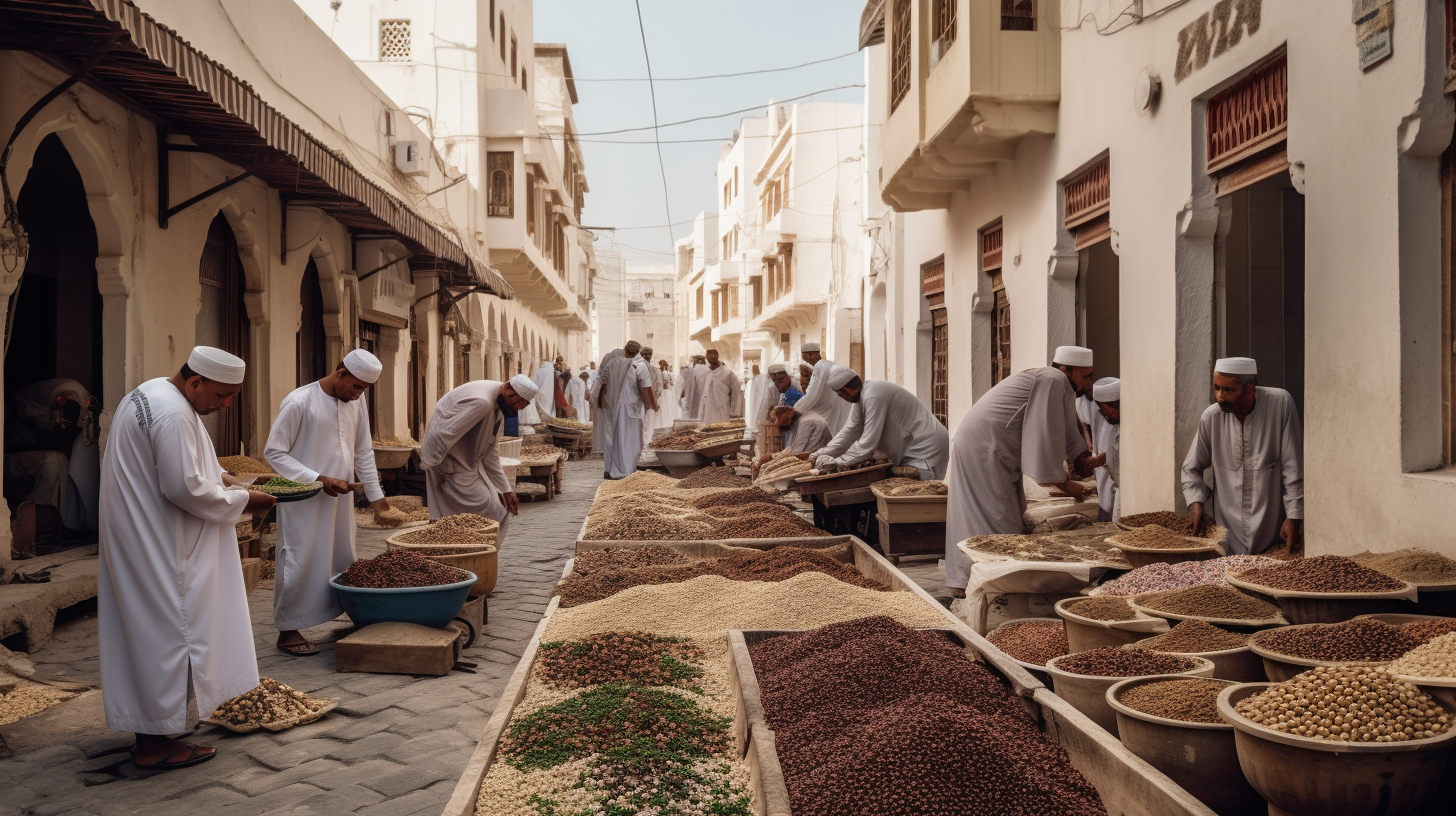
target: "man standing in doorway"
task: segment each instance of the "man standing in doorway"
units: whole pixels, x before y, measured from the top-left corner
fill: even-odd
[[[801,356],[803,361],[812,367],[812,374],[802,399],[795,404],[795,410],[800,413],[816,412],[823,415],[832,433],[837,434],[848,421],[851,410],[851,404],[837,397],[827,383],[829,373],[835,365],[822,355],[820,344],[813,342],[807,342],[801,345]]]
[[[1283,389],[1257,386],[1257,362],[1250,358],[1222,358],[1215,363],[1213,383],[1216,402],[1204,412],[1182,468],[1183,491],[1195,529],[1201,532],[1209,519],[1206,503],[1213,498],[1214,521],[1228,529],[1226,545],[1229,554],[1260,554],[1279,540],[1292,549],[1299,545],[1303,516],[1302,453],[1302,428],[1298,409],[1291,395]],[[1205,473],[1212,469],[1212,489],[1205,483]]]
[[[461,513],[472,513],[499,521],[498,543],[504,544],[511,515],[518,515],[519,499],[501,464],[497,446],[504,417],[524,410],[538,393],[534,381],[523,374],[517,374],[507,383],[483,380],[466,383],[445,394],[438,402],[420,448],[421,465],[426,469],[427,502],[432,520]]]
[[[701,393],[697,415],[698,421],[706,425],[725,421],[731,418],[742,417],[744,412],[743,393],[738,377],[721,362],[717,349],[710,349],[706,351],[707,369],[701,378]]]
[[[274,626],[280,631],[276,646],[286,654],[309,657],[320,652],[298,631],[334,620],[343,610],[328,580],[356,560],[352,482],[357,477],[377,519],[403,515],[389,507],[378,479],[366,403],[359,398],[376,382],[383,368],[378,359],[365,349],[352,350],[334,371],[319,381],[298,388],[283,399],[264,450],[269,466],[283,477],[300,483],[323,482],[323,495],[279,507],[276,580],[274,594]]]

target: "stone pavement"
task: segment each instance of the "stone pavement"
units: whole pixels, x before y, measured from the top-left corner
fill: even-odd
[[[567,463],[562,495],[548,503],[523,503],[500,557],[500,581],[489,599],[489,623],[462,659],[479,665],[474,675],[457,671],[440,678],[334,672],[332,643],[320,642],[321,656],[287,657],[274,649],[271,587],[261,586],[249,598],[260,672],[318,697],[342,699],[340,706],[320,721],[285,731],[235,734],[204,724],[193,736],[218,747],[218,757],[202,766],[164,773],[142,773],[129,763],[126,751],[132,736],[105,730],[97,693],[65,703],[28,721],[23,733],[0,727],[15,756],[0,760],[0,816],[38,816],[135,814],[358,814],[378,816],[440,813],[549,599],[601,477],[601,459]],[[53,639],[31,656],[39,673],[99,685],[97,628],[94,616],[58,625]],[[383,552],[385,531],[359,530],[358,549],[362,558]],[[333,640],[347,621],[337,621],[306,632],[316,642]]]

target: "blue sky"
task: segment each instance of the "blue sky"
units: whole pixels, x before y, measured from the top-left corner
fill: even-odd
[[[535,0],[535,40],[565,43],[578,81],[577,127],[581,131],[590,188],[582,220],[587,226],[655,227],[598,233],[597,248],[617,248],[638,264],[669,263],[673,237],[684,237],[697,213],[715,209],[718,142],[730,139],[744,113],[661,129],[662,140],[710,139],[714,141],[662,145],[671,218],[666,217],[663,188],[652,130],[597,136],[587,134],[653,125],[650,85],[645,81],[597,82],[595,78],[645,78],[647,74],[634,0]],[[702,0],[640,0],[656,93],[658,120],[665,123],[766,105],[770,99],[781,100],[838,86],[840,90],[816,95],[814,101],[861,102],[863,82],[862,56],[857,54],[795,70],[719,79],[676,82],[661,79],[779,68],[854,53],[862,3],[825,0],[736,0],[727,3]],[[670,230],[659,225],[684,221]]]

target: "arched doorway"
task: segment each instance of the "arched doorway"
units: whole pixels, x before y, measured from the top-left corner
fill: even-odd
[[[324,326],[324,305],[318,267],[311,257],[306,266],[300,286],[301,319],[296,338],[296,369],[298,386],[318,380],[329,373],[329,362],[327,358],[327,338]]]
[[[255,379],[250,352],[250,323],[244,302],[245,278],[238,253],[236,238],[225,216],[220,213],[211,222],[199,265],[199,282],[201,286],[201,303],[196,319],[196,344],[216,347],[242,358],[248,365],[243,391],[230,407],[202,418],[219,456],[237,455],[246,452],[259,453],[258,446],[252,444],[248,400]]]
[[[102,394],[102,301],[96,278],[97,238],[81,176],[60,138],[53,134],[41,140],[17,202],[21,222],[29,237],[29,254],[12,309],[13,320],[5,364],[5,399],[8,414],[4,443],[4,495],[15,518],[15,550],[42,552],[61,543],[61,528],[88,534],[95,531],[100,459],[95,420],[105,400],[119,396]],[[60,406],[65,423],[54,422],[49,411]],[[83,408],[87,395],[94,409]],[[38,417],[28,422],[21,414]]]

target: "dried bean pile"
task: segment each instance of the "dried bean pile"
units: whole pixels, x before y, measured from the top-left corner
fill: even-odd
[[[691,503],[694,508],[701,510],[717,507],[756,504],[772,504],[777,503],[775,497],[758,488],[750,487],[745,488],[724,490],[696,498]]]
[[[1063,622],[1047,620],[1018,622],[1005,624],[992,632],[987,636],[991,643],[1017,660],[1041,666],[1049,660],[1070,653]]]
[[[680,552],[667,547],[655,545],[636,547],[614,547],[601,550],[584,551],[575,556],[573,563],[573,574],[578,575],[587,575],[606,570],[625,569],[685,563],[691,560]]]
[[[1155,549],[1194,549],[1208,546],[1208,540],[1194,539],[1156,524],[1149,524],[1130,531],[1123,532],[1117,536],[1118,541],[1132,548]]]
[[[1245,647],[1250,639],[1248,634],[1230,632],[1200,620],[1186,620],[1180,622],[1168,632],[1155,637],[1138,641],[1125,647],[1169,653],[1191,654],[1221,651]]]
[[[429,553],[439,555],[477,551],[486,546],[493,546],[496,542],[500,524],[494,520],[473,514],[466,513],[443,517],[417,530],[399,535],[396,540],[401,543],[415,545],[455,546],[449,552],[432,548]]]
[[[749,646],[768,723],[773,730],[792,809],[796,816],[843,816],[847,814],[908,814],[936,816],[967,813],[1104,815],[1097,792],[1072,765],[1063,749],[1039,729],[997,677],[938,634],[918,632],[886,618],[875,617],[838,624],[802,634],[780,636]]]
[[[1217,699],[1222,690],[1230,684],[1226,681],[1198,678],[1158,681],[1139,685],[1123,691],[1117,701],[1134,710],[1159,717],[1193,723],[1224,723],[1217,709]]]
[[[1389,576],[1418,584],[1456,583],[1456,561],[1439,554],[1415,548],[1410,548],[1390,552],[1378,553],[1366,552],[1351,556],[1351,560]]]
[[[984,553],[1007,556],[1016,560],[1040,562],[1072,562],[1089,561],[1111,564],[1127,564],[1120,551],[1105,542],[1107,536],[1118,532],[1110,525],[1093,525],[1079,530],[1050,534],[1024,535],[987,535],[970,537],[966,543],[970,549]]]
[[[1425,620],[1415,621],[1401,625],[1402,631],[1419,641],[1423,643],[1429,642],[1435,638],[1451,632],[1456,632],[1456,618],[1433,618]]]
[[[1124,677],[1182,673],[1194,669],[1198,663],[1188,658],[1171,654],[1109,646],[1056,658],[1052,664],[1055,668],[1075,675],[1110,677]]]
[[[1430,678],[1456,678],[1456,633],[1447,633],[1417,647],[1385,667],[1393,674]]]
[[[1105,598],[1089,598],[1066,604],[1062,608],[1076,616],[1102,621],[1125,621],[1137,619],[1137,613],[1123,597],[1107,597]]]
[[[370,559],[355,560],[340,576],[337,581],[340,585],[363,588],[396,588],[437,586],[456,583],[464,580],[469,575],[466,571],[438,563],[408,550],[392,550]]]
[[[1193,535],[1191,520],[1169,510],[1121,516],[1120,523],[1129,528],[1139,528],[1150,525],[1158,525],[1177,534],[1191,536]],[[1216,529],[1209,525],[1202,534],[1204,538],[1214,537],[1212,532]]]
[[[1203,561],[1188,561],[1176,563],[1155,563],[1140,567],[1098,587],[1093,591],[1094,595],[1132,596],[1148,592],[1173,590],[1202,585],[1224,585],[1226,574],[1256,567],[1274,565],[1276,561],[1261,556],[1245,555],[1232,555]]]
[[[285,684],[267,677],[261,677],[259,686],[248,692],[224,702],[211,714],[211,719],[224,722],[237,727],[258,727],[307,717],[335,701],[314,698]]]
[[[736,581],[782,581],[804,572],[818,572],[855,586],[888,592],[887,586],[863,575],[854,565],[834,558],[829,552],[789,546],[783,546],[764,551],[736,552],[723,558],[703,559],[686,563],[628,568],[600,568],[586,575],[574,574],[561,581],[557,589],[563,607],[572,607],[599,600],[635,586],[681,583],[706,575],[715,575]]]
[[[908,478],[890,478],[874,483],[874,487],[880,492],[889,496],[911,496],[948,495],[948,487],[945,482],[936,480],[924,480]]]
[[[692,450],[694,431],[689,428],[669,433],[651,440],[648,444],[649,448],[656,450],[683,451]]]
[[[751,484],[749,479],[736,475],[735,468],[714,466],[701,469],[680,480],[677,487],[684,489],[691,489],[713,487],[745,488]]]
[[[1280,614],[1279,607],[1228,587],[1207,585],[1142,596],[1135,599],[1139,606],[1167,613],[1219,619],[1249,621],[1263,621],[1278,618]]]
[[[1265,587],[1288,591],[1359,593],[1364,592],[1383,592],[1405,589],[1405,583],[1344,557],[1328,555],[1285,562],[1272,566],[1255,568],[1235,574],[1236,578]]]
[[[1355,667],[1318,667],[1270,687],[1237,703],[1234,710],[1253,722],[1284,733],[1317,739],[1357,742],[1399,742],[1433,737],[1445,732],[1449,726],[1449,714],[1414,685],[1393,679],[1383,669]]]
[[[703,658],[703,651],[688,639],[663,637],[640,632],[614,632],[599,633],[579,641],[543,641],[533,672],[546,684],[558,688],[580,688],[596,684],[620,682],[648,686],[669,686],[692,688],[703,673],[700,664]]]
[[[270,474],[275,472],[269,464],[251,457],[240,455],[218,457],[218,462],[222,469],[231,475],[236,476],[243,474],[258,475]]]
[[[22,679],[8,693],[0,691],[0,725],[10,724],[39,713],[59,703],[77,696],[76,693],[41,684],[29,682]],[[0,677],[7,677],[3,673]]]
[[[1421,643],[1401,628],[1374,619],[1362,618],[1335,624],[1314,624],[1297,627],[1283,627],[1259,632],[1252,637],[1251,642],[1264,649],[1281,654],[1311,660],[1345,662],[1384,662],[1393,660],[1417,647]]]

